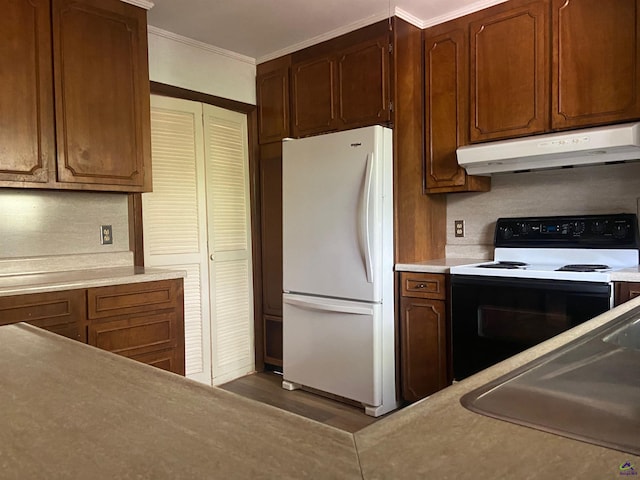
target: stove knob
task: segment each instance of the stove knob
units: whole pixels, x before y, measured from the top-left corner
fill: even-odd
[[[521,228],[521,234],[524,235],[528,235],[531,231],[531,225],[528,223],[522,223]]]
[[[626,224],[618,223],[613,226],[613,236],[618,239],[622,239],[626,237],[628,229]]]
[[[604,233],[605,227],[605,222],[603,221],[596,221],[598,220],[594,221],[593,222],[591,226],[592,232],[598,235],[600,235]]]
[[[585,222],[579,221],[573,225],[573,231],[574,235],[581,235],[585,230]]]
[[[500,232],[501,235],[504,240],[508,240],[512,238],[514,233],[512,229],[513,228],[506,226],[508,227],[501,227]]]

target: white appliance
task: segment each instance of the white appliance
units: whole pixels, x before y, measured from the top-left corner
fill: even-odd
[[[375,126],[283,142],[283,388],[292,390],[303,386],[360,402],[370,416],[379,416],[397,408],[395,378],[394,323],[392,130],[379,126]]]
[[[494,173],[549,168],[557,168],[565,166],[578,166],[630,160],[640,160],[640,123],[623,124],[569,131],[480,144],[461,147],[457,149],[457,157],[459,165],[465,168],[468,174],[483,175]]]

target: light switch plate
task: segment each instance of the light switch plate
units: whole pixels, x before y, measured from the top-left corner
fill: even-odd
[[[454,223],[455,233],[455,237],[464,237],[464,220],[455,220]]]
[[[113,244],[113,238],[112,225],[102,225],[101,228],[100,240],[102,245],[109,245]]]

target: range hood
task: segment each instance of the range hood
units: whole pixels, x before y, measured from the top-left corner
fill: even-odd
[[[640,122],[616,125],[534,136],[517,139],[492,142],[457,148],[457,157],[459,165],[465,168],[469,175],[487,175],[492,173],[589,165],[630,160],[640,160]]]

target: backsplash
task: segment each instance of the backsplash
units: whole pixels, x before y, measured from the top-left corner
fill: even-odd
[[[638,213],[638,201],[640,197],[640,162],[632,163],[494,175],[490,192],[480,193],[449,194],[447,198],[447,257],[487,257],[493,254],[493,235],[496,219],[502,217],[568,215],[579,214]],[[454,220],[465,220],[465,237],[457,239],[454,235]]]
[[[1,189],[0,194],[0,259],[9,259],[29,257],[125,252],[129,252],[128,212],[128,203],[126,194],[8,189]],[[100,225],[113,225],[113,245],[100,245]]]

